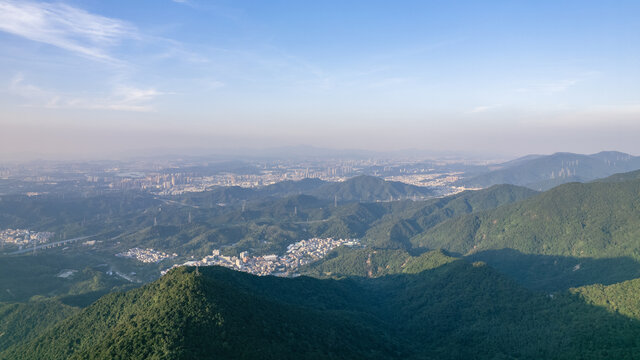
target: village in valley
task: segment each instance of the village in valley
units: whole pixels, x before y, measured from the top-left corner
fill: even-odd
[[[310,238],[312,239],[303,240],[289,245],[284,255],[279,256],[274,254],[257,256],[250,256],[247,251],[241,252],[239,257],[222,255],[220,250],[213,250],[212,255],[206,256],[200,260],[189,261],[182,264],[177,264],[166,270],[162,271],[162,276],[174,267],[181,266],[210,266],[217,265],[261,276],[269,275],[282,276],[297,276],[297,271],[302,266],[314,262],[323,258],[331,251],[340,246],[356,247],[361,245],[359,239]]]

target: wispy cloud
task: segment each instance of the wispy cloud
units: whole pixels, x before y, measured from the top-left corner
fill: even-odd
[[[470,110],[469,113],[482,113],[490,111],[500,107],[500,105],[481,105],[483,106],[478,106]]]
[[[571,88],[585,81],[598,75],[600,73],[596,71],[591,71],[569,78],[533,83],[523,87],[516,89],[516,92],[524,93],[529,92],[540,92],[550,94],[565,92]]]
[[[391,77],[389,78],[385,78],[375,82],[371,84],[372,89],[373,88],[382,88],[393,87],[405,84],[411,81],[411,79],[404,77]]]
[[[207,89],[212,90],[213,90],[225,87],[226,85],[225,83],[217,80],[205,80],[204,83]]]
[[[144,89],[127,85],[118,85],[113,87],[110,92],[102,96],[86,97],[80,97],[46,90],[38,86],[25,82],[23,74],[18,74],[14,76],[9,85],[9,90],[11,94],[17,95],[29,101],[27,106],[57,109],[81,109],[126,111],[139,112],[149,112],[156,111],[151,102],[158,97],[167,94],[152,88],[148,88]]]
[[[529,92],[533,92],[556,93],[563,92],[574,86],[579,83],[580,79],[565,79],[561,80],[534,84],[529,85],[529,86],[516,89],[516,92],[524,93]]]
[[[0,0],[0,30],[35,41],[51,45],[91,59],[114,63],[120,62],[110,54],[109,48],[116,45],[125,39],[138,37],[138,33],[135,27],[123,21],[89,13],[84,10],[60,3],[39,3],[28,1]]]

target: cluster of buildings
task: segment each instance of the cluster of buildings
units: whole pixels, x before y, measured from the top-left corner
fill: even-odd
[[[117,257],[133,258],[139,261],[146,263],[156,263],[166,259],[170,259],[174,258],[178,256],[176,253],[170,254],[152,249],[148,248],[146,249],[136,248],[132,248],[125,252],[116,254]]]
[[[128,190],[146,191],[160,195],[177,195],[185,193],[206,191],[219,186],[261,187],[284,181],[295,181],[307,178],[317,178],[325,181],[340,182],[357,175],[366,174],[419,186],[441,187],[444,193],[450,190],[454,192],[460,189],[450,189],[464,173],[448,167],[448,164],[455,164],[459,162],[446,160],[438,161],[411,159],[399,160],[379,158],[344,159],[315,157],[307,160],[248,160],[244,162],[226,162],[218,161],[178,159],[140,161],[69,164],[59,163],[30,164],[8,167],[0,167],[0,178],[10,178],[38,184],[46,184],[51,187],[66,186],[71,182],[83,190],[97,189],[101,191]]]
[[[429,187],[435,190],[440,195],[452,195],[466,190],[470,190],[473,188],[466,188],[462,186],[455,186],[456,182],[464,177],[463,172],[454,172],[442,173],[432,172],[434,173],[412,174],[404,174],[389,176],[385,176],[383,180],[400,182],[416,186]]]
[[[284,276],[295,276],[299,267],[321,259],[332,250],[340,246],[360,246],[359,240],[353,239],[312,238],[313,239],[304,240],[297,242],[288,246],[285,254],[281,256],[275,255],[249,256],[247,251],[240,253],[240,256],[226,256],[221,254],[219,250],[214,250],[211,255],[207,256],[200,260],[186,262],[181,266],[208,266],[217,265],[261,276],[269,275]],[[168,269],[162,272],[163,275],[171,269]],[[178,266],[182,265],[174,265],[172,268]]]
[[[0,242],[8,244],[22,245],[47,243],[53,238],[54,234],[53,232],[39,232],[33,231],[26,229],[7,229],[3,230],[0,230]]]

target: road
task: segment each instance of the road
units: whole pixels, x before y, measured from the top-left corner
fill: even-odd
[[[38,249],[44,249],[59,246],[69,243],[86,239],[97,236],[97,234],[93,235],[85,236],[69,239],[59,241],[51,243],[47,243],[43,244],[33,247],[24,248],[21,250],[19,250],[9,253],[9,255],[15,255],[24,253],[31,252]]]
[[[160,201],[168,205],[176,205],[186,207],[190,207],[196,209],[197,209],[200,207],[195,205],[186,204],[173,200],[166,199],[155,197],[155,199]]]

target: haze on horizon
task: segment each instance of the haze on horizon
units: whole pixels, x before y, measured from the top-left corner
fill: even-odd
[[[407,149],[515,155],[564,151],[591,153],[612,149],[640,155],[640,24],[637,20],[640,3],[633,1],[602,2],[598,1],[350,1],[238,1],[166,0],[126,1],[64,0],[55,2],[0,0],[0,158],[58,157],[71,158],[117,156],[158,149],[174,152],[306,145],[325,148],[388,151]]]

